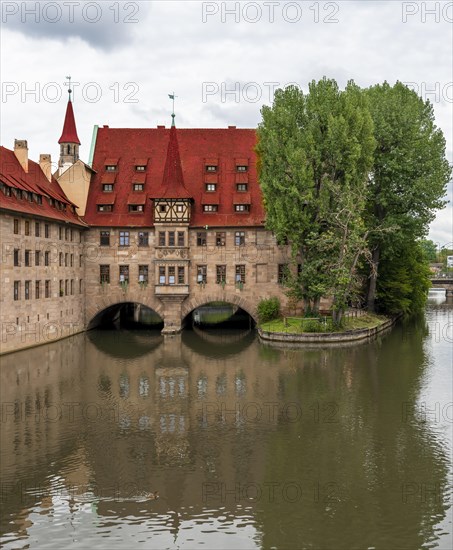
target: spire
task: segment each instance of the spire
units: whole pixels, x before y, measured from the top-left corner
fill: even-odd
[[[68,92],[69,96],[68,101],[65,118],[62,134],[58,142],[59,144],[64,143],[73,143],[80,145],[80,142],[77,133],[74,114],[72,104],[71,96],[72,90],[70,84],[71,77],[67,77],[69,81],[69,87]]]
[[[172,115],[173,122],[170,131],[170,137],[168,146],[162,186],[165,191],[165,197],[168,198],[192,198],[184,185],[183,175],[179,151],[179,147],[177,137],[176,128],[174,124],[174,115]]]

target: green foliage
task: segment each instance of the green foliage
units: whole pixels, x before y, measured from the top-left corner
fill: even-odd
[[[278,318],[280,314],[280,301],[277,297],[270,298],[261,300],[258,305],[257,310],[258,315],[260,322],[266,322]]]
[[[426,258],[429,262],[436,262],[437,260],[437,249],[436,244],[431,240],[427,240],[425,239],[419,242]]]
[[[430,285],[430,274],[429,265],[420,242],[409,242],[401,248],[397,257],[392,254],[381,259],[377,291],[377,303],[379,310],[391,314],[402,312],[408,315],[417,313],[425,306]]]

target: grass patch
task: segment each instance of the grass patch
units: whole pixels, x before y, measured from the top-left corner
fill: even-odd
[[[275,332],[292,333],[297,334],[302,333],[345,332],[353,330],[368,329],[377,327],[387,320],[386,317],[373,314],[365,314],[359,317],[348,317],[344,318],[343,326],[339,327],[333,325],[330,317],[324,318],[323,317],[319,320],[313,319],[295,318],[291,317],[286,319],[286,324],[284,318],[281,318],[259,324],[262,330],[270,332]]]

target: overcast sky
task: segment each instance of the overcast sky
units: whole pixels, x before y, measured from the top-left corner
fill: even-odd
[[[54,162],[58,160],[58,145],[68,96],[64,78],[70,74],[74,83],[74,107],[83,160],[88,161],[93,125],[106,125],[113,127],[153,127],[170,123],[171,101],[167,96],[174,91],[176,96],[177,127],[255,127],[260,122],[260,106],[271,103],[273,89],[293,82],[306,89],[309,81],[325,76],[336,79],[342,88],[350,78],[363,87],[386,80],[392,84],[397,80],[405,82],[433,103],[437,122],[446,137],[448,158],[452,163],[453,73],[452,45],[453,35],[453,2],[414,2],[365,0],[325,2],[246,2],[150,1],[120,2],[112,1],[17,2],[1,0],[1,144],[11,149],[15,138],[28,140],[30,158],[37,160],[40,153],[51,153]],[[451,204],[437,215],[429,236],[440,246],[451,244],[453,211]],[[447,199],[452,200],[452,187],[450,183]]]

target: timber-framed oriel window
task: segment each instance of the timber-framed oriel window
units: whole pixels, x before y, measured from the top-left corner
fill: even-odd
[[[190,221],[191,199],[183,199],[162,198],[154,200],[154,222],[177,223],[187,223]]]

